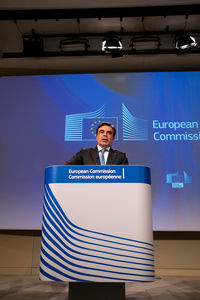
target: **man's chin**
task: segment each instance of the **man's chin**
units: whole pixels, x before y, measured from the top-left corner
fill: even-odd
[[[101,145],[99,145],[103,148],[105,148],[109,147],[108,143],[101,143]]]

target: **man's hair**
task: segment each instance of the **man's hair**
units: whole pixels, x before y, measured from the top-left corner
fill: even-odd
[[[103,122],[97,127],[96,132],[96,136],[98,133],[99,128],[101,128],[103,126],[108,126],[112,128],[113,132],[113,137],[115,137],[116,133],[116,129],[113,124],[112,126],[111,124],[107,122]]]

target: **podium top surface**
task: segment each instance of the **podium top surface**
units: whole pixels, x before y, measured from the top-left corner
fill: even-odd
[[[45,169],[45,184],[56,183],[140,183],[151,184],[151,179],[150,168],[145,166],[136,166],[110,165],[104,166],[96,165],[92,166],[92,165],[88,166],[84,165],[75,165],[65,166],[50,166]]]

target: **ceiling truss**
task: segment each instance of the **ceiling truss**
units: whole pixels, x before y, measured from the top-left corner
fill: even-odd
[[[146,17],[163,17],[165,18],[169,16],[184,16],[185,20],[190,16],[200,16],[200,5],[183,5],[179,6],[175,5],[176,6],[164,6],[142,7],[103,8],[83,9],[70,9],[20,10],[0,10],[0,21],[10,21],[16,23],[21,20],[27,21],[30,20],[36,21],[43,20],[57,20],[67,19],[74,20],[79,24],[81,19],[96,19],[101,20],[105,18],[119,18],[120,23],[125,18],[141,18],[142,23]],[[200,35],[200,24],[199,28],[195,28],[188,31],[186,29],[182,31],[178,30],[172,30],[171,32],[167,26],[164,30],[155,29],[157,30],[130,31],[126,31],[121,25],[121,29],[110,32],[106,29],[102,32],[89,31],[61,33],[52,33],[45,34],[40,32],[29,34],[22,34],[21,39],[30,39],[36,37],[44,40],[54,38],[86,38],[88,39],[93,38],[100,39],[109,34],[118,36],[122,39],[129,39],[134,36],[159,36],[160,38],[169,36],[169,37],[174,39],[176,36],[186,32],[193,34]],[[52,51],[44,50],[39,55],[40,57],[61,56],[82,56],[107,55],[100,50],[90,48],[85,51],[59,51],[61,50]],[[127,47],[123,52],[124,55],[153,54],[173,54],[177,53],[176,49],[172,47],[160,47],[157,49],[146,49],[134,50]],[[11,52],[7,51],[2,54],[2,58],[12,58],[29,56],[22,51],[20,52]],[[200,48],[196,47],[195,49],[191,49],[189,53],[200,53]],[[34,54],[30,54],[30,56],[34,56]]]

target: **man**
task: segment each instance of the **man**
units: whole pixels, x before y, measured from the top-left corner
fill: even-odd
[[[109,123],[105,122],[103,122],[98,126],[96,130],[96,134],[97,146],[93,148],[90,148],[82,149],[69,160],[64,163],[66,165],[126,165],[128,164],[128,160],[126,156],[126,154],[112,148],[111,147],[112,144],[115,138],[116,132],[116,130],[114,126]]]

